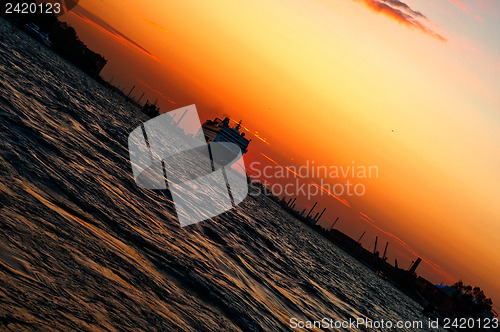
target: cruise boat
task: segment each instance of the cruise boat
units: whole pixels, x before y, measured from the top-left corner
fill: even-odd
[[[156,116],[160,115],[160,111],[159,107],[156,106],[156,102],[153,104],[149,103],[149,101],[147,101],[142,110],[145,114],[152,118],[156,117]]]
[[[248,151],[248,147],[250,140],[245,137],[245,133],[240,132],[241,125],[241,121],[234,127],[229,127],[230,120],[227,116],[224,120],[217,118],[214,120],[207,120],[202,126],[202,127],[207,143],[216,142],[228,142],[233,143],[239,146],[243,155]]]

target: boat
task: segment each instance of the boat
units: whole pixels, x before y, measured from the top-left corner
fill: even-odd
[[[160,114],[160,110],[159,107],[156,106],[156,102],[153,104],[149,103],[149,101],[147,101],[142,110],[146,115],[152,118],[153,118],[159,115]]]
[[[46,33],[41,32],[39,26],[33,23],[29,23],[24,26],[24,28],[26,32],[37,40],[41,42],[48,47],[52,47],[52,42],[50,39],[49,35]]]
[[[227,117],[223,120],[216,118],[213,120],[207,120],[202,126],[202,127],[207,143],[216,142],[226,142],[233,143],[240,147],[243,155],[248,151],[248,146],[251,140],[250,140],[245,137],[245,133],[240,132],[241,125],[242,121],[238,122],[235,127],[229,127],[230,119]]]

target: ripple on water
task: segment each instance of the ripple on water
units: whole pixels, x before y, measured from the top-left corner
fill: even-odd
[[[288,215],[265,197],[249,197],[237,208],[211,220],[183,228],[178,227],[172,203],[167,193],[140,189],[135,185],[128,160],[127,137],[134,128],[148,119],[139,111],[0,19],[0,185],[0,329],[75,330],[201,330],[205,331],[238,330],[251,331],[288,329],[291,316],[309,320],[327,317],[338,320],[367,316],[372,319],[413,320],[422,318],[415,303],[338,249]]]

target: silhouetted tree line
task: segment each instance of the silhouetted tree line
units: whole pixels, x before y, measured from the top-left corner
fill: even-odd
[[[485,312],[492,316],[496,316],[493,309],[493,303],[491,299],[486,297],[483,291],[478,287],[474,287],[470,285],[466,285],[461,281],[459,281],[452,286],[456,289],[455,290],[453,297],[456,315],[460,317],[474,316],[479,314]]]
[[[107,62],[103,56],[89,49],[78,37],[75,29],[66,23],[59,21],[53,13],[35,13],[21,14],[19,13],[5,14],[5,2],[14,3],[14,7],[18,3],[37,3],[33,0],[0,0],[1,8],[1,15],[5,18],[23,28],[27,23],[34,23],[39,27],[41,32],[47,33],[52,43],[51,48],[62,57],[69,61],[82,70],[93,77],[98,78],[100,72]]]

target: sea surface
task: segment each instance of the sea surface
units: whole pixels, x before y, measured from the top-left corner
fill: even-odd
[[[238,207],[216,218],[183,228],[179,227],[172,203],[163,192],[137,188],[133,178],[127,148],[127,138],[130,132],[147,119],[137,108],[103,87],[4,20],[0,18],[0,330],[117,331],[290,331],[290,319],[294,317],[303,321],[327,318],[340,321],[365,317],[377,321],[427,321],[417,304],[355,260],[289,215],[265,196],[249,197]]]

